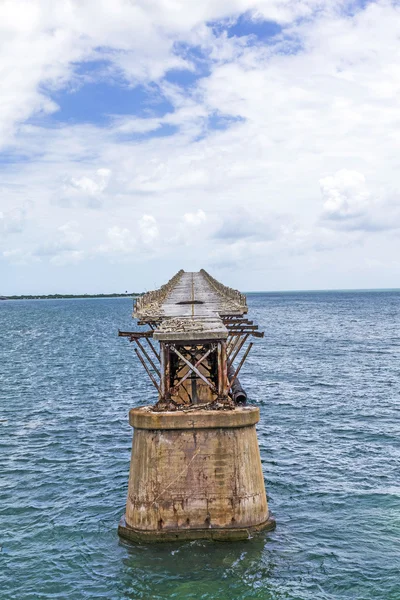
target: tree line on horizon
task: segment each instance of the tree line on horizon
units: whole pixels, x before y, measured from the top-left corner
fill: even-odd
[[[131,293],[121,293],[99,294],[59,294],[37,295],[20,295],[0,296],[0,300],[6,300],[45,299],[59,299],[100,298],[132,297],[142,296],[142,293],[133,292]]]

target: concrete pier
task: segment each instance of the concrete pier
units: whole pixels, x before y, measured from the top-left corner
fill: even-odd
[[[268,508],[255,426],[259,419],[259,408],[246,405],[247,395],[239,381],[238,375],[253,344],[248,337],[263,337],[257,326],[247,318],[247,298],[238,291],[224,286],[202,269],[199,273],[178,272],[170,281],[159,289],[145,294],[136,301],[133,314],[140,326],[148,326],[146,331],[138,330],[118,333],[135,343],[135,351],[157,392],[157,401],[154,405],[131,409],[129,419],[134,431],[126,510],[118,529],[120,536],[133,541],[159,541],[205,538],[223,540],[244,539],[261,530],[274,528],[275,522]]]
[[[207,538],[219,540],[232,540],[245,539],[260,530],[274,528],[275,522],[268,509],[255,426],[259,418],[259,408],[248,406],[227,412],[221,411],[166,412],[156,413],[149,407],[130,410],[130,424],[135,428],[133,442],[126,513],[119,526],[119,533],[122,537],[137,541],[149,540],[158,541]]]

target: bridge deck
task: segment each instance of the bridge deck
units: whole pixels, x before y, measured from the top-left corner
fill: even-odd
[[[233,305],[232,301],[226,296],[224,296],[214,288],[200,272],[185,272],[164,301],[162,305],[163,317],[209,317],[214,316],[237,309],[241,315],[242,313],[241,309]]]
[[[133,316],[143,321],[162,321],[153,336],[157,339],[169,339],[226,338],[227,330],[219,316],[224,315],[240,316],[247,312],[246,298],[237,291],[222,285],[202,270],[198,272],[180,272],[158,291],[145,294],[136,305]]]

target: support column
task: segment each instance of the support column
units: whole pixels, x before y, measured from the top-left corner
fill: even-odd
[[[255,407],[237,408],[233,411],[193,410],[189,412],[153,412],[149,406],[130,410],[130,424],[135,428],[134,432],[126,512],[119,525],[119,536],[133,540],[164,541],[180,539],[198,539],[209,538],[222,540],[245,539],[258,530],[275,528],[275,521],[269,514],[255,426],[259,418],[259,409]]]
[[[165,343],[161,342],[160,345],[160,365],[161,375],[160,388],[161,392],[160,395],[162,401],[168,401],[170,398],[170,354],[169,345]]]

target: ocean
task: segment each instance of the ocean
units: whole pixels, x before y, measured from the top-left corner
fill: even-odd
[[[129,408],[156,401],[153,389],[127,340],[116,336],[119,329],[133,329],[130,299],[0,301],[0,600],[164,599],[361,600],[400,600],[400,291],[254,293],[248,295],[249,314],[265,332],[264,339],[257,339],[240,377],[251,402],[261,408],[258,436],[270,508],[277,521],[277,529],[241,543],[192,542],[160,545],[129,545],[119,540],[116,527],[125,507],[132,433],[127,417]]]

